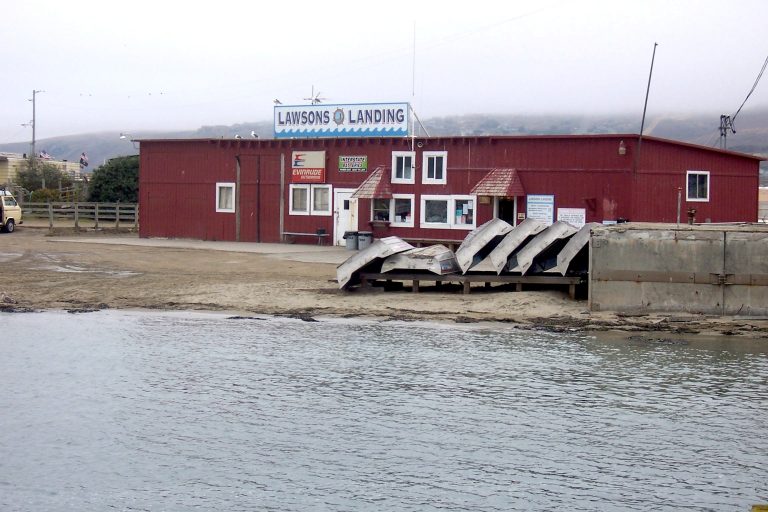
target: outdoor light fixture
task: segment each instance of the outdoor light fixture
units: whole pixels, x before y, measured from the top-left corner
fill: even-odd
[[[621,155],[626,155],[627,149],[624,141],[622,139],[619,144],[618,150],[618,154]]]
[[[134,149],[138,150],[140,149],[136,142],[132,139],[131,138],[131,134],[121,132],[119,136],[120,140],[130,140],[134,148]]]

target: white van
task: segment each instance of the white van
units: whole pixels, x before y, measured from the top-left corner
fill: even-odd
[[[0,189],[0,229],[5,232],[11,233],[15,230],[15,226],[22,224],[22,210],[13,196],[7,191],[3,189]]]

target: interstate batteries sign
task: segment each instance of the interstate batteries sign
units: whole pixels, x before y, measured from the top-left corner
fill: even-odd
[[[290,138],[363,137],[407,136],[409,124],[409,103],[381,103],[379,104],[347,104],[325,105],[279,106],[274,107],[274,128],[275,138],[281,139]]]

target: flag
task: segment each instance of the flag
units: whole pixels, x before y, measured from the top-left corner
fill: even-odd
[[[80,162],[79,160],[80,166],[81,168],[89,166],[88,165],[88,158],[85,152],[82,152],[80,156]]]

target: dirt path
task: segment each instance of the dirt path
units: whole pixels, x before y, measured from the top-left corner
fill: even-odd
[[[0,234],[0,262],[3,278],[0,284],[0,311],[12,312],[45,309],[84,311],[106,308],[225,311],[243,315],[263,314],[294,316],[307,319],[317,316],[331,316],[459,322],[506,322],[530,329],[642,332],[646,338],[665,340],[669,334],[723,334],[768,339],[768,319],[741,319],[684,315],[619,315],[605,312],[589,313],[586,301],[571,301],[564,291],[500,291],[473,287],[471,295],[462,295],[457,288],[440,291],[426,286],[419,295],[407,291],[339,291],[334,281],[336,264],[298,261],[284,254],[270,254],[175,247],[163,247],[82,242],[104,240],[104,234],[77,234],[77,241],[63,241],[63,236],[48,236],[48,230],[21,227],[14,234]],[[121,235],[127,241],[138,243],[137,235]]]

